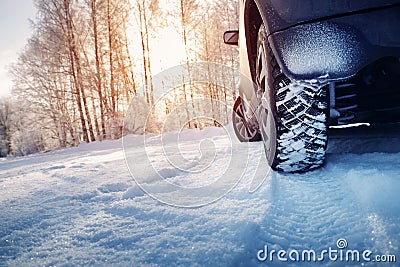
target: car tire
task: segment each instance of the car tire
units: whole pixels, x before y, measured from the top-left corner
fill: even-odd
[[[232,121],[234,130],[236,135],[240,142],[253,142],[262,141],[261,136],[257,129],[254,128],[250,126],[249,122],[246,120],[245,115],[244,103],[241,97],[238,97],[235,102],[234,105],[232,115]]]
[[[328,89],[319,81],[293,81],[283,74],[269,44],[264,25],[262,25],[258,33],[257,52],[255,67],[255,80],[258,90],[257,95],[261,97],[262,108],[258,120],[261,122],[259,126],[269,165],[275,170],[285,172],[305,172],[320,167],[324,162],[327,144],[327,122],[329,106]]]

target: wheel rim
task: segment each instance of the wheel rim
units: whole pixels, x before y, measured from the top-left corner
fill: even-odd
[[[246,120],[245,121],[244,107],[242,102],[240,102],[236,109],[234,113],[234,119],[235,127],[240,135],[244,140],[250,140],[256,136],[257,132],[258,131],[249,126]]]

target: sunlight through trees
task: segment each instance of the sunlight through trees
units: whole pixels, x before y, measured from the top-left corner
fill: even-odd
[[[122,123],[129,104],[134,96],[144,109],[149,111],[155,100],[152,78],[158,71],[167,69],[175,64],[202,61],[220,63],[237,69],[238,61],[237,48],[224,45],[221,37],[225,30],[237,28],[238,19],[237,14],[238,2],[229,0],[200,2],[191,0],[36,0],[37,17],[32,23],[34,31],[20,55],[18,60],[9,71],[14,83],[11,99],[5,99],[0,106],[0,114],[8,115],[0,121],[0,152],[1,156],[23,154],[75,146],[82,142],[89,142],[120,138],[122,134]],[[179,89],[164,101],[164,108],[157,113],[168,114],[174,107],[201,94],[230,105],[236,96],[217,86],[209,86],[202,88],[189,82]],[[200,108],[191,104],[186,107],[187,127],[199,127],[193,119]],[[212,110],[224,118],[225,123],[229,122],[230,114],[227,110]],[[224,73],[228,85],[234,88],[235,82],[232,73]],[[17,141],[24,136],[30,136],[31,142]],[[157,132],[157,120],[159,115],[155,115],[153,130]],[[136,116],[146,116],[141,111]]]

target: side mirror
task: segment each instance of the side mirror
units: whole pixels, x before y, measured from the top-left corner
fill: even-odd
[[[229,30],[224,33],[224,43],[230,45],[236,45],[237,47],[239,40],[239,31],[237,30]]]

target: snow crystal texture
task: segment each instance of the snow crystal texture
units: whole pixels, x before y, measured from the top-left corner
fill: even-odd
[[[268,245],[272,249],[311,249],[320,250],[334,247],[338,238],[346,238],[350,249],[369,249],[375,253],[388,253],[400,255],[400,195],[400,152],[385,153],[377,151],[370,153],[357,153],[336,151],[328,154],[326,167],[304,174],[282,174],[272,173],[256,192],[249,194],[249,184],[257,167],[258,159],[249,165],[250,171],[230,193],[216,203],[193,209],[177,208],[162,204],[142,192],[132,179],[125,164],[120,140],[86,145],[76,148],[22,158],[11,158],[0,162],[0,266],[268,266],[257,259],[257,251]],[[251,143],[250,148],[255,159],[261,155],[262,143]],[[169,178],[184,183],[186,178],[182,173],[170,171]],[[284,263],[274,262],[274,266],[312,266],[310,263]],[[233,151],[237,153],[248,148],[246,144],[233,142]],[[129,141],[144,144],[141,136],[131,136]],[[343,263],[323,262],[324,266],[343,266]],[[137,168],[148,168],[138,159]],[[157,184],[148,179],[148,184],[156,189]],[[212,128],[207,130],[212,135],[219,132]],[[129,153],[135,153],[135,147],[131,146]],[[194,142],[193,150],[197,149],[198,142]],[[397,266],[393,262],[383,266]],[[211,177],[199,176],[205,181]],[[239,175],[243,170],[236,169]]]

